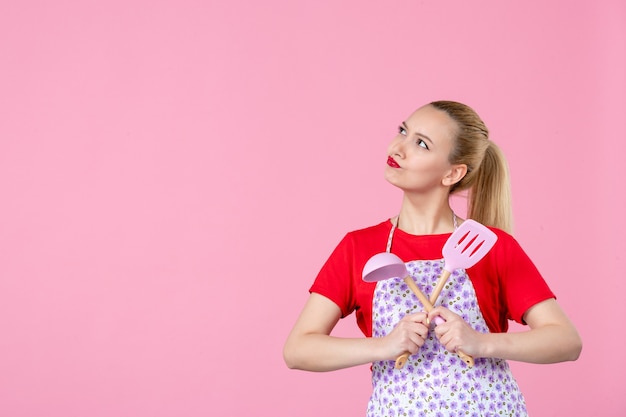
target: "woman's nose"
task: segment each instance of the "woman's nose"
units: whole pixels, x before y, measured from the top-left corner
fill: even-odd
[[[390,155],[393,155],[402,156],[404,152],[404,144],[403,146],[404,141],[400,140],[402,139],[397,137],[392,140],[392,141],[389,146],[388,150]]]

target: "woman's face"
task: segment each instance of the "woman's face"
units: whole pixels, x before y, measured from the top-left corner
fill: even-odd
[[[415,111],[399,128],[399,132],[389,145],[387,165],[385,169],[385,177],[387,181],[407,192],[418,192],[425,193],[448,185],[446,178],[452,173],[454,166],[450,163],[448,158],[451,152],[455,135],[458,128],[455,122],[443,111],[437,109],[427,104]]]

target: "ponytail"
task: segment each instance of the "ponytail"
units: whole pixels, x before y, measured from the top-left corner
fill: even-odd
[[[476,171],[474,180],[468,194],[468,217],[473,219],[483,224],[499,228],[512,234],[513,222],[510,183],[508,168],[504,155],[497,145],[490,141],[481,164]]]
[[[437,101],[430,104],[437,109],[445,112],[457,123],[458,129],[453,149],[449,157],[450,164],[465,164],[467,168],[467,173],[460,181],[451,187],[450,194],[468,189],[468,217],[486,225],[499,228],[512,234],[512,211],[509,174],[505,157],[497,145],[489,140],[489,133],[487,127],[474,110],[465,104],[451,101]]]

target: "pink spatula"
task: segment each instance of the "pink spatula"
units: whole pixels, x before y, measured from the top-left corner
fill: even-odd
[[[430,297],[430,302],[434,305],[451,273],[456,269],[463,268],[467,269],[473,266],[481,259],[485,256],[497,241],[497,235],[485,226],[480,223],[470,219],[467,219],[453,232],[446,242],[442,250],[444,261],[444,268]]]
[[[430,312],[434,307],[427,297],[424,295],[408,272],[404,263],[398,256],[392,253],[383,252],[375,255],[370,258],[365,265],[363,270],[362,277],[365,282],[375,282],[387,279],[399,277],[403,277],[405,282],[417,297],[424,307],[427,312]],[[474,359],[460,350],[456,352],[462,360],[471,368],[474,364]],[[395,368],[400,369],[404,366],[410,354],[406,353],[396,359]],[[441,317],[437,317],[434,323],[439,324],[445,322]]]

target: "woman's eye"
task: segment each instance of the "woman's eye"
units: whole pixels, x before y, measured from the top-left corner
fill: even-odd
[[[399,134],[402,134],[400,135],[406,136],[406,132],[407,133],[405,128],[401,126],[399,126],[398,129]]]
[[[424,140],[420,139],[417,139],[416,144],[421,147],[428,150],[429,149],[427,144]]]

